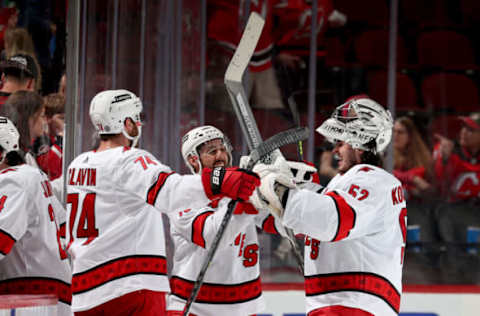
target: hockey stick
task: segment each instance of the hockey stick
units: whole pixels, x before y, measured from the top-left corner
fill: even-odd
[[[293,92],[288,99],[288,103],[293,119],[295,125],[297,126],[301,126],[300,116],[297,104],[294,98],[295,94],[295,92]],[[297,145],[297,151],[299,158],[300,161],[303,161],[303,142],[299,141]]]
[[[250,59],[253,54],[264,24],[263,18],[253,11],[249,18],[246,28],[238,45],[234,55],[226,71],[224,80],[227,90],[232,102],[236,116],[242,130],[242,132],[247,141],[247,147],[251,150],[258,146],[262,140],[258,127],[248,101],[242,82],[242,78],[248,66]],[[294,253],[295,258],[303,276],[304,270],[304,260],[293,233],[291,229],[285,228]],[[277,157],[282,155],[279,150],[275,150],[269,155],[264,157],[262,161],[268,164],[273,162]]]
[[[285,145],[297,142],[308,138],[309,133],[307,128],[295,128],[293,129],[287,130],[273,136],[264,142],[259,144],[259,146],[252,150],[246,170],[251,170],[256,163],[261,160],[272,152]],[[219,228],[209,249],[191,293],[184,308],[183,315],[187,316],[190,309],[198,294],[203,283],[204,278],[210,264],[218,248],[221,239],[235,209],[238,201],[231,200],[228,205],[228,208],[223,218]]]

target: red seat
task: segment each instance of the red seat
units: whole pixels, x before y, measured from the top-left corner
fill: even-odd
[[[421,109],[418,104],[418,99],[417,90],[411,78],[403,73],[396,73],[396,110],[403,112],[412,111],[419,112]],[[367,77],[368,93],[371,97],[382,105],[387,106],[388,73],[385,71],[374,71],[369,73]]]
[[[405,19],[408,23],[420,28],[437,27],[444,27],[451,26],[454,24],[448,14],[448,9],[447,0],[403,0],[399,1],[400,7],[401,17]]]
[[[422,97],[425,107],[432,112],[448,109],[453,110],[458,113],[466,113],[479,110],[479,97],[476,85],[470,78],[465,75],[449,73],[438,73],[429,76],[424,79],[421,86]]]
[[[439,134],[450,139],[456,139],[462,127],[462,123],[460,119],[459,119],[457,115],[442,115],[435,118],[431,123],[429,128],[432,138],[435,134]]]
[[[480,23],[480,1],[476,0],[460,0],[460,12],[461,10],[463,24],[467,26],[471,26]]]
[[[389,48],[389,33],[385,30],[371,30],[363,32],[359,37],[355,38],[354,49],[357,61],[361,64],[367,66],[377,66],[386,68],[388,64]],[[397,64],[401,67],[407,65],[407,54],[405,44],[403,38],[399,36],[397,40]]]
[[[329,67],[345,67],[347,63],[345,59],[345,46],[342,42],[339,37],[325,37],[326,54],[325,59],[325,64]]]
[[[365,1],[345,0],[335,0],[334,5],[335,9],[347,15],[349,23],[359,23],[363,24],[367,26],[376,27],[382,27],[388,25],[388,20],[389,12],[386,0],[369,0],[367,4]]]
[[[440,30],[438,31],[424,32],[417,38],[417,52],[419,65],[423,67],[437,67],[449,70],[459,70],[474,69],[478,68],[475,64],[475,59],[471,43],[467,37],[457,32],[445,30]]]

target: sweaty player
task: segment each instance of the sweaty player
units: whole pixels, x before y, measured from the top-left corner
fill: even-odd
[[[237,207],[205,276],[204,281],[196,301],[191,308],[192,315],[237,315],[242,316],[255,314],[262,311],[265,306],[261,289],[259,262],[259,246],[256,225],[271,233],[276,233],[284,228],[275,226],[273,217],[267,212],[259,212],[248,202],[237,203]],[[169,316],[181,315],[203,263],[231,199],[223,198],[212,201],[209,206],[198,209],[192,207],[170,214],[171,234],[175,246],[171,285],[172,292],[168,299]],[[201,126],[190,131],[182,138],[182,156],[192,173],[200,174],[204,168],[229,167],[232,162],[231,146],[228,140],[220,130],[212,126]]]
[[[90,117],[101,138],[98,149],[81,154],[70,164],[67,175],[67,203],[69,220],[67,228],[68,250],[73,259],[72,306],[76,315],[165,315],[165,293],[169,291],[163,225],[161,213],[179,209],[185,209],[184,205],[198,208],[206,205],[214,198],[225,196],[247,200],[259,181],[257,175],[234,168],[219,168],[215,174],[211,169],[204,169],[201,175],[179,176],[147,151],[134,148],[141,133],[141,119],[142,103],[134,94],[126,90],[109,90],[101,92],[94,97],[90,106]]]
[[[335,144],[334,153],[338,158],[339,174],[333,178],[321,193],[296,188],[292,185],[284,166],[277,164],[273,166],[258,165],[253,169],[260,174],[262,183],[258,190],[268,202],[272,212],[282,219],[282,223],[296,232],[305,234],[305,274],[306,308],[309,316],[347,316],[398,315],[402,288],[401,282],[406,232],[406,205],[400,181],[381,168],[381,152],[385,150],[391,139],[393,122],[390,113],[372,99],[362,98],[350,101],[338,107],[331,117],[316,130]]]
[[[39,169],[25,164],[19,141],[19,133],[11,121],[4,117],[0,117],[0,294],[54,294],[59,300],[57,315],[62,316],[72,315],[70,304],[72,296],[70,286],[71,272],[64,246],[61,242],[57,218],[63,216],[65,211],[53,194],[47,176]]]

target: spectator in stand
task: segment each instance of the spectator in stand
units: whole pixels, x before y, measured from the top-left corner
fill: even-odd
[[[3,84],[0,90],[0,109],[10,95],[15,92],[20,90],[35,91],[36,81],[39,75],[38,68],[32,56],[24,54],[18,54],[5,61],[0,62],[0,70]]]
[[[16,27],[18,20],[18,11],[14,8],[0,8],[0,50],[1,52],[4,48],[4,44],[5,34],[8,29]]]
[[[310,46],[312,6],[312,2],[307,0],[274,0],[273,13],[275,23],[273,27],[273,38],[275,42],[276,52],[275,62],[281,85],[282,91],[287,99],[294,91],[301,89],[306,89],[305,71],[308,60],[310,53]],[[343,26],[346,22],[346,16],[340,12],[334,9],[334,4],[332,0],[319,0],[317,10],[317,48],[317,56],[322,57],[326,55],[320,48],[324,46],[323,39],[324,35],[327,29],[331,27],[338,27]]]
[[[51,181],[61,176],[62,172],[62,147],[63,143],[64,121],[65,115],[64,111],[65,107],[65,99],[63,95],[56,93],[53,94],[50,94],[44,97],[45,107],[45,112],[48,128],[48,135],[44,135],[44,137],[37,138],[34,143],[34,147],[44,145],[48,146],[49,150],[46,152],[39,152],[36,159],[39,166],[48,176]]]
[[[43,91],[53,92],[50,87],[52,78],[52,61],[50,49],[50,43],[52,36],[52,17],[53,1],[49,0],[17,0],[16,4],[19,10],[18,25],[27,29],[32,38],[35,49],[35,56],[39,63],[42,76],[45,79],[41,87]],[[57,85],[55,81],[53,85]]]
[[[432,198],[433,188],[430,183],[433,177],[433,159],[430,151],[422,139],[413,121],[407,117],[401,117],[396,120],[393,131],[394,135],[394,140],[393,144],[394,152],[394,174],[402,183],[406,200],[408,205],[408,225],[419,225],[420,238],[415,241],[430,242],[434,240],[434,227]]]
[[[265,25],[251,60],[249,70],[248,90],[252,100],[252,107],[267,109],[280,109],[284,108],[281,94],[271,61],[273,48],[272,27],[272,0],[250,1],[250,8],[245,7],[246,1],[236,0],[208,0],[208,20],[207,31],[209,42],[208,49],[209,67],[208,74],[211,85],[223,85],[223,78],[225,70],[240,39],[248,17],[246,12],[258,12],[265,20]],[[223,107],[230,102],[224,88],[220,90],[224,93],[217,95],[216,88],[212,87],[214,103],[219,107]]]
[[[437,210],[439,235],[445,242],[458,242],[463,243],[467,241],[467,232],[468,226],[480,227],[480,215],[479,211],[480,205],[480,112],[476,112],[467,117],[460,117],[463,123],[457,142],[438,134],[434,135],[437,141],[434,152],[435,168],[436,177],[440,187],[441,196],[445,197],[445,203],[442,203]]]
[[[39,167],[36,161],[36,157],[40,151],[48,151],[48,148],[35,148],[33,145],[33,141],[45,133],[46,122],[44,101],[40,95],[35,92],[22,90],[14,92],[0,110],[0,115],[9,118],[17,128],[19,130],[29,131],[21,134],[21,139],[20,143],[27,147],[21,149],[26,152],[25,159],[26,163],[32,166]]]
[[[66,97],[66,73],[64,72],[60,80],[58,89],[58,93],[64,95],[62,96]]]
[[[37,69],[41,69],[37,60],[34,48],[33,42],[30,35],[26,29],[22,28],[11,28],[6,31],[5,38],[5,50],[1,53],[4,54],[4,59],[8,59],[16,55],[22,54],[31,56],[32,57]],[[41,76],[40,72],[38,72],[35,84],[35,90],[39,91],[41,87]]]

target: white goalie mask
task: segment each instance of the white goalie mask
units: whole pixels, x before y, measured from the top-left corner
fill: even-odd
[[[0,116],[0,145],[3,149],[2,156],[0,163],[4,161],[6,156],[8,152],[19,150],[19,140],[20,136],[18,131],[12,122],[8,118]]]
[[[374,153],[382,153],[387,147],[391,141],[393,124],[393,119],[391,113],[376,102],[368,98],[361,98],[349,101],[336,108],[332,116],[321,124],[322,125],[315,130],[325,137],[330,142],[343,141],[349,144],[355,149],[361,149],[367,151],[371,151]],[[374,140],[374,147],[366,145]]]
[[[133,93],[127,90],[108,90],[98,93],[92,100],[90,106],[90,118],[97,131],[100,135],[105,134],[118,134],[122,133],[126,138],[132,141],[132,147],[134,147],[141,135],[141,121],[142,103],[138,97]],[[138,128],[139,132],[137,136],[130,136],[125,130],[124,123],[127,118],[131,118]]]
[[[200,160],[200,156],[198,152],[198,147],[207,142],[211,140],[217,139],[221,139],[223,144],[227,150],[228,156],[228,164],[226,165],[231,165],[232,161],[232,147],[229,140],[220,130],[213,126],[206,125],[199,127],[193,129],[183,136],[182,141],[182,145],[181,149],[183,158],[186,164],[192,173],[195,174],[195,171],[192,165],[188,162],[188,157],[192,156],[196,157],[200,167],[198,173],[202,171],[203,166]]]

